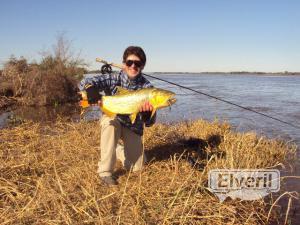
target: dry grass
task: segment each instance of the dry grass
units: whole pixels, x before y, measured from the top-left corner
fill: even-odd
[[[5,63],[2,71],[0,71],[0,110],[8,107],[15,103],[23,105],[36,105],[40,106],[49,105],[54,105],[67,102],[73,102],[77,100],[77,83],[88,70],[85,69],[86,65],[82,59],[72,51],[71,42],[65,38],[64,34],[60,34],[57,38],[57,41],[53,47],[53,52],[44,52],[40,63],[30,63],[23,57],[18,58],[12,57]]]
[[[80,123],[70,123],[58,122],[50,126],[41,125],[33,123],[27,123],[15,128],[0,130],[0,224],[164,224],[267,224],[269,209],[273,202],[271,198],[254,201],[227,200],[222,203],[213,195],[206,190],[207,182],[207,170],[215,168],[267,168],[274,167],[286,162],[294,154],[296,147],[279,141],[258,137],[253,133],[240,134],[231,131],[228,124],[210,123],[200,120],[189,123],[181,123],[170,126],[159,124],[147,129],[144,138],[146,152],[151,161],[141,172],[133,173],[125,171],[118,165],[116,172],[119,177],[120,184],[116,187],[106,187],[101,184],[96,172],[99,158],[99,126],[98,122]],[[187,162],[185,158],[198,148],[202,148],[202,154],[198,161],[205,166],[203,172],[193,169]],[[278,217],[274,206],[270,216],[273,221]]]
[[[77,80],[74,75],[82,75],[85,71],[84,69],[74,65],[64,64],[61,59],[50,56],[44,58],[40,64],[28,64],[26,59],[21,58],[19,59],[12,58],[5,64],[2,75],[0,78],[0,97],[2,97],[0,104],[0,109],[7,107],[13,98],[18,104],[27,105],[51,105],[78,100],[77,99]]]

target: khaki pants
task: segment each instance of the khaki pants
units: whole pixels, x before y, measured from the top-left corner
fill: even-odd
[[[101,158],[98,164],[98,172],[101,177],[107,176],[111,176],[114,169],[117,157],[121,161],[124,167],[128,170],[133,169],[133,171],[137,171],[141,169],[146,160],[146,159],[143,153],[143,148],[142,137],[129,129],[125,127],[123,127],[117,119],[113,119],[105,115],[103,115],[100,122],[101,130],[101,139],[100,144]],[[119,138],[123,140],[124,145],[119,145]]]

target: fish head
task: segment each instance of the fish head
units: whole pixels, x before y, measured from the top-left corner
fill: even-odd
[[[167,90],[161,89],[154,89],[152,92],[152,96],[150,100],[150,103],[156,108],[162,108],[170,106],[176,102],[175,93]]]

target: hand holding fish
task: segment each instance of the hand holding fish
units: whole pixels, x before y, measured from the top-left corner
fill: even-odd
[[[98,102],[94,104],[88,104],[91,106],[97,106],[101,107],[102,105],[102,104],[101,100],[98,100]],[[80,104],[81,106],[81,103]]]
[[[149,112],[153,111],[153,106],[149,103],[151,102],[147,101],[146,102],[145,101],[141,107],[140,106],[139,112],[144,112],[151,111]]]

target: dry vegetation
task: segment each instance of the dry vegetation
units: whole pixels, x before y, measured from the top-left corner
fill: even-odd
[[[99,156],[99,124],[95,122],[70,123],[58,122],[50,126],[33,123],[25,123],[17,127],[0,130],[0,224],[6,224],[252,224],[268,224],[271,220],[275,222],[279,215],[276,212],[277,207],[273,207],[269,216],[270,207],[273,203],[272,198],[254,201],[227,200],[222,203],[212,194],[206,190],[207,182],[207,170],[215,168],[269,168],[281,165],[293,157],[296,147],[279,141],[258,137],[253,133],[238,134],[232,131],[228,124],[210,123],[201,120],[177,124],[171,126],[159,124],[147,129],[144,138],[145,150],[150,161],[141,172],[133,173],[124,170],[118,165],[116,172],[120,184],[116,187],[107,187],[101,184],[96,173]],[[192,168],[186,159],[187,155],[195,154],[196,150],[201,151],[199,159],[200,165],[203,165],[203,172]]]
[[[53,46],[53,52],[44,53],[40,63],[29,63],[25,58],[21,57],[18,59],[12,56],[4,65],[4,67],[0,74],[0,110],[16,103],[24,105],[51,105],[73,101],[77,99],[77,82],[86,71],[82,60],[74,56],[70,49],[70,42],[66,40],[64,36],[60,35],[57,39],[57,43]]]

